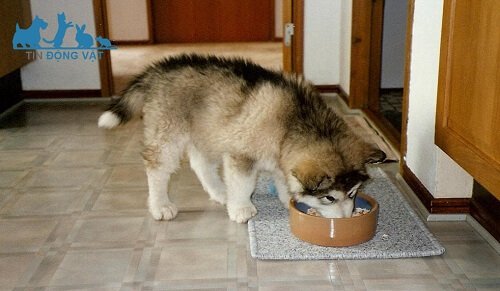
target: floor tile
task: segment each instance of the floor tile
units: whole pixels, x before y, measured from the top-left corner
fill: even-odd
[[[0,287],[15,287],[17,282],[18,281],[34,259],[37,254],[31,253],[27,253],[23,254],[0,255],[0,270],[2,270],[0,273]]]
[[[68,187],[81,188],[88,185],[97,184],[100,178],[104,175],[105,171],[104,169],[85,168],[69,168],[65,169],[55,168],[40,169],[42,170],[33,171],[27,179],[24,187],[49,187],[53,188],[62,187]]]
[[[192,280],[203,279],[226,278],[227,274],[227,247],[223,245],[207,247],[202,246],[191,248],[174,248],[170,249],[166,248],[162,251],[155,279],[158,280],[179,280],[188,279]]]
[[[119,167],[114,167],[108,180],[106,184],[106,188],[125,188],[130,187],[147,188],[147,178],[144,167],[143,165],[124,165]]]
[[[92,284],[115,283],[121,283],[128,266],[131,254],[131,250],[95,250],[91,251],[71,251],[67,253],[53,277],[50,283],[55,286]]]
[[[102,150],[118,148],[123,145],[126,140],[122,137],[110,134],[108,135],[80,136],[69,136],[64,139],[61,144],[61,148],[64,150]]]
[[[138,238],[145,218],[141,217],[137,218],[119,217],[113,217],[109,218],[86,219],[77,222],[78,228],[78,232],[72,240],[73,243],[80,246],[92,243],[93,244],[107,242],[113,242],[117,244],[126,242],[133,245]]]
[[[8,150],[11,149],[19,150],[20,149],[46,149],[53,144],[58,140],[58,136],[14,136],[8,139],[7,139],[0,144],[0,149]]]
[[[25,170],[29,168],[40,164],[39,160],[44,156],[43,152],[39,151],[10,150],[4,151],[0,150],[0,160],[1,170]]]
[[[259,260],[257,263],[257,274],[259,278],[259,281],[281,281],[316,280],[322,280],[329,281],[329,274],[326,261],[267,261]]]
[[[6,188],[14,186],[22,177],[26,175],[27,171],[0,171],[0,188]]]
[[[80,191],[69,191],[59,190],[34,191],[29,191],[28,193],[20,194],[16,202],[9,207],[2,209],[1,213],[5,215],[12,216],[51,215],[55,215],[70,214],[78,211],[82,211],[90,195],[87,193]]]
[[[82,166],[82,167],[100,165],[105,159],[108,153],[108,152],[103,150],[99,151],[89,150],[82,150],[78,151],[66,151],[58,153],[55,158],[45,163],[46,165],[65,166],[69,166],[73,167]]]
[[[479,243],[472,243],[452,244],[447,246],[447,254],[449,255],[448,260],[452,257],[453,262],[457,264],[469,279],[484,278],[500,278],[500,255],[487,244],[483,242]]]
[[[147,189],[139,190],[135,190],[125,189],[123,190],[103,190],[99,196],[92,209],[98,211],[119,211],[128,210],[147,209],[147,199],[148,193]]]
[[[0,246],[0,253],[25,252],[36,252],[42,247],[57,224],[57,221],[53,220],[0,220]]]
[[[401,275],[428,275],[432,273],[427,264],[421,259],[404,259],[400,260],[396,259],[394,260],[353,260],[345,262],[347,265],[351,274],[358,275],[362,278],[391,278]]]
[[[246,231],[246,225],[239,225],[229,220],[225,211],[202,211],[200,212],[195,212],[179,213],[176,219],[164,224],[164,231],[158,236],[158,240],[163,241],[185,239],[191,239],[195,240],[202,239],[218,239],[231,241],[237,239],[237,228],[242,228]]]
[[[434,278],[431,275],[426,277],[411,278],[389,279],[374,279],[362,280],[367,290],[450,290],[452,289],[447,289]]]

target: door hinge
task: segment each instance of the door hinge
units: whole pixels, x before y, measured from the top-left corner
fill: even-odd
[[[284,28],[284,45],[288,47],[290,47],[292,43],[292,37],[294,34],[294,27],[295,27],[293,23],[285,23]]]

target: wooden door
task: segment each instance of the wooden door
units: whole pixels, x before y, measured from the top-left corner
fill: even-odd
[[[500,0],[445,0],[443,22],[438,92],[436,132],[436,144],[448,154],[490,192],[500,200],[500,30]]]
[[[156,43],[211,42],[269,41],[274,39],[274,0],[153,0],[152,4],[154,28],[154,35]]]
[[[285,43],[286,33],[283,31],[283,70],[287,72],[293,72],[299,74],[303,74],[303,41],[304,19],[304,0],[282,0],[282,10],[283,12],[282,19],[284,30],[287,23],[293,24],[294,27],[291,39],[291,43],[287,45]]]

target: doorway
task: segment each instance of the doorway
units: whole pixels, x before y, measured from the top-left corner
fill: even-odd
[[[408,15],[410,0],[376,0],[372,1],[354,0],[353,5],[352,36],[353,41],[351,53],[351,84],[349,105],[353,108],[360,108],[381,130],[395,148],[400,148],[402,132],[404,131],[403,116],[403,99],[405,83],[405,74],[407,35],[407,28],[410,22]]]
[[[237,56],[251,59],[257,63],[273,69],[282,69],[285,62],[282,44],[281,45],[283,27],[282,23],[283,12],[288,4],[292,5],[291,1],[283,0],[265,0],[272,3],[272,7],[267,7],[268,13],[260,13],[269,15],[268,23],[273,23],[271,31],[266,34],[272,36],[265,41],[254,41],[250,42],[246,39],[226,41],[206,41],[202,40],[194,42],[176,42],[160,43],[155,39],[154,10],[155,0],[143,0],[139,1],[133,0],[100,0],[102,11],[104,12],[109,39],[120,48],[111,52],[110,60],[111,66],[107,72],[101,69],[101,74],[107,74],[112,76],[112,90],[113,94],[119,93],[137,73],[143,70],[145,66],[158,59],[182,53],[190,53],[211,54],[228,57]],[[249,8],[239,2],[232,8],[244,11]],[[189,5],[190,1],[176,1]],[[134,32],[135,39],[128,38]],[[127,24],[135,26],[128,30]],[[220,3],[230,3],[225,1],[219,1]],[[266,7],[257,7],[261,10]],[[170,1],[157,1],[166,3]],[[146,11],[139,13],[141,9]],[[126,11],[132,12],[127,15]],[[217,1],[207,1],[213,3]],[[142,26],[142,37],[137,35],[141,35]]]
[[[378,109],[381,115],[401,134],[402,126],[402,104],[404,81],[405,57],[405,44],[408,1],[394,0],[385,0],[383,12],[381,62],[381,71],[380,90],[378,96]]]

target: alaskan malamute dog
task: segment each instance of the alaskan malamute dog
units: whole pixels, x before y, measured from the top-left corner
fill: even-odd
[[[149,188],[148,209],[155,220],[171,220],[177,215],[178,210],[168,197],[168,184],[170,176],[176,171],[185,151],[188,155],[191,166],[211,199],[226,205],[230,219],[239,223],[245,223],[258,212],[250,200],[260,170],[272,173],[280,200],[287,206],[292,193],[297,200],[304,202],[315,208],[325,217],[350,217],[353,209],[353,199],[360,184],[368,178],[365,171],[365,163],[382,161],[386,155],[376,147],[361,140],[346,125],[324,102],[312,86],[301,78],[265,69],[247,60],[194,55],[182,55],[156,62],[135,78],[121,96],[98,120],[99,127],[111,128],[128,121],[134,116],[142,113],[144,126],[144,149],[142,153],[146,168]],[[223,179],[218,174],[222,165]]]

